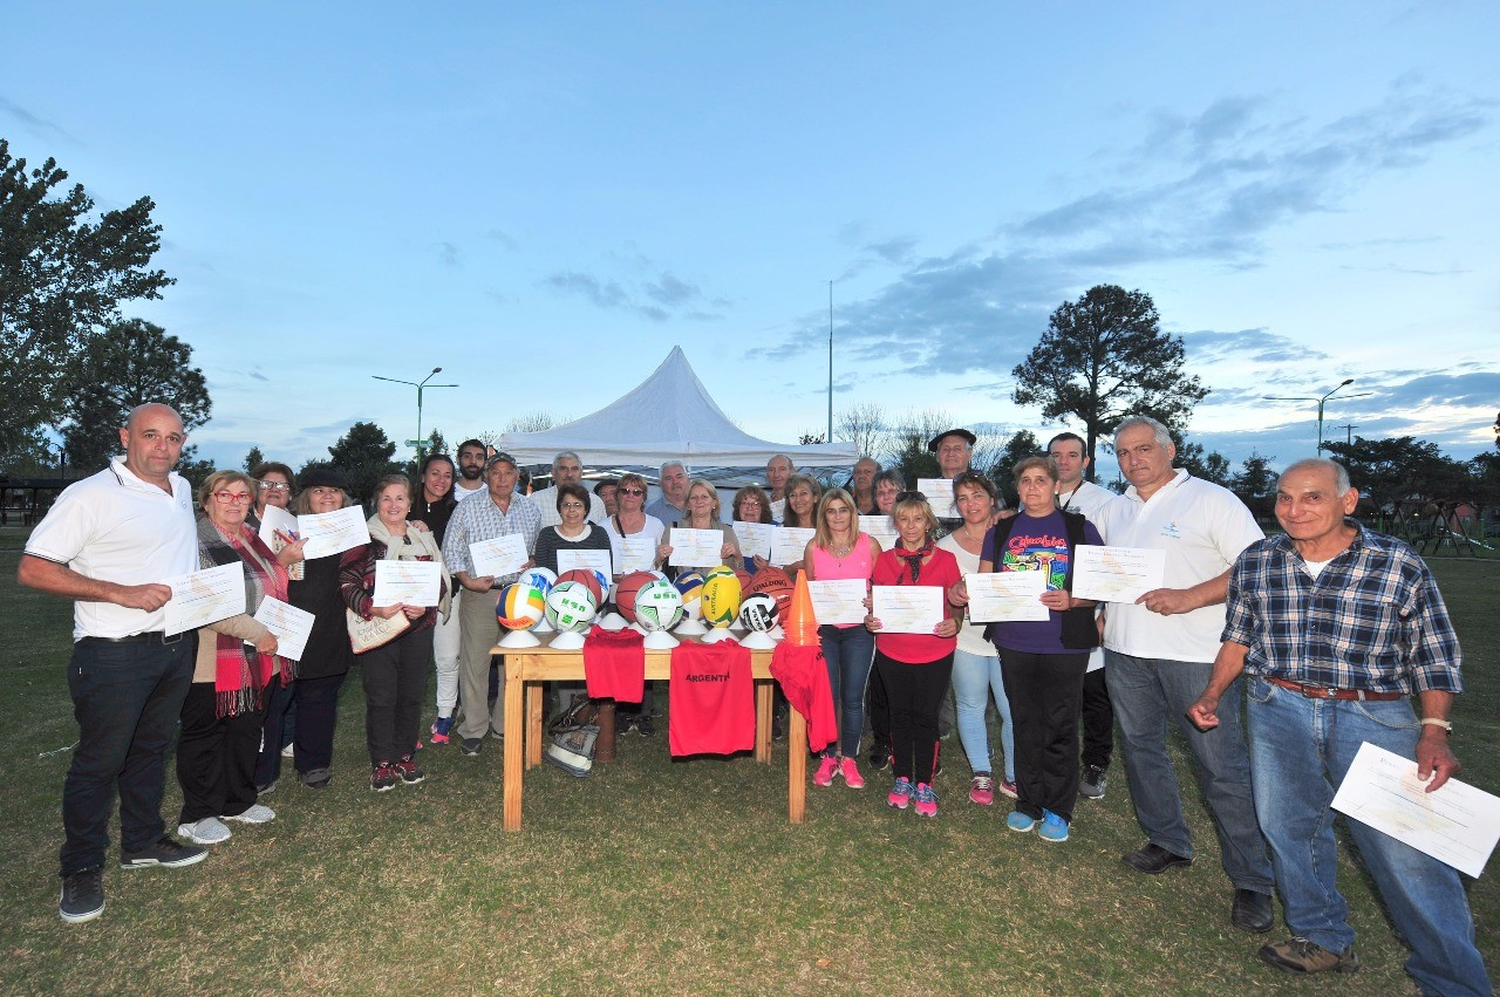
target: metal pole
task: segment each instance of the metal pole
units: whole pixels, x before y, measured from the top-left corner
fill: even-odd
[[[833,281],[829,280],[829,319],[828,406],[827,434],[825,438],[825,443],[832,445],[833,422]]]

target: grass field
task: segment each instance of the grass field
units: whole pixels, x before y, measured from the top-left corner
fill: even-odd
[[[930,822],[885,807],[883,778],[862,792],[810,787],[806,824],[786,824],[784,743],[769,768],[748,760],[671,762],[664,731],[655,740],[623,739],[619,761],[577,781],[545,765],[526,778],[526,828],[510,835],[500,827],[500,749],[493,740],[476,760],[448,748],[423,751],[427,782],[380,795],[369,792],[363,746],[363,705],[356,673],[343,691],[333,787],[316,793],[286,781],[265,800],[279,815],[270,825],[242,827],[204,863],[181,870],[105,871],[108,912],[88,925],[68,926],[56,916],[60,791],[76,732],[65,683],[70,607],[15,586],[16,552],[0,553],[0,600],[4,613],[0,796],[0,914],[5,925],[0,991],[9,994],[387,993],[950,994],[1008,993],[1401,994],[1416,992],[1400,967],[1405,955],[1358,864],[1346,852],[1339,872],[1359,936],[1360,974],[1299,980],[1264,967],[1253,954],[1262,941],[1227,926],[1231,888],[1220,871],[1208,814],[1190,779],[1185,794],[1201,857],[1192,868],[1146,878],[1121,866],[1118,856],[1142,843],[1118,763],[1103,802],[1081,801],[1070,842],[1056,847],[1004,830],[1005,806],[975,807],[964,798],[969,772],[954,741],[937,784],[943,811]],[[1500,793],[1499,563],[1451,560],[1435,564],[1465,645],[1467,689],[1454,715],[1465,779]],[[1466,882],[1491,974],[1500,977],[1500,894],[1493,863],[1485,879]],[[173,827],[181,797],[170,775],[163,813]]]

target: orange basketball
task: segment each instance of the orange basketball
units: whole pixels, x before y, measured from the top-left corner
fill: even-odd
[[[778,618],[785,619],[790,606],[794,589],[794,583],[784,570],[778,567],[768,566],[755,574],[745,589],[745,595],[766,594],[772,596],[776,602]]]
[[[599,575],[592,571],[581,569],[575,569],[562,574],[557,580],[558,584],[565,581],[578,582],[586,586],[592,594],[596,606],[601,605],[604,597],[603,588],[600,583]]]
[[[648,571],[638,571],[627,575],[618,582],[615,592],[615,603],[620,613],[630,622],[636,622],[637,616],[635,610],[636,596],[640,589],[649,584],[659,580],[658,576]]]

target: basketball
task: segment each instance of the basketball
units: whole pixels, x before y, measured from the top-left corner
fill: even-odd
[[[497,607],[497,620],[503,628],[511,630],[526,630],[536,625],[545,616],[545,596],[538,588],[526,582],[517,582],[508,586],[502,591]]]
[[[739,622],[748,630],[756,632],[767,632],[774,628],[777,619],[776,600],[767,593],[755,593],[747,596],[742,602],[739,614]]]
[[[615,603],[622,616],[629,622],[637,622],[636,607],[638,592],[646,586],[661,581],[650,572],[638,571],[627,575],[617,584],[615,595]]]
[[[636,593],[634,603],[634,614],[641,628],[649,632],[668,630],[679,622],[683,614],[682,597],[672,583],[662,579],[656,579],[641,587]]]
[[[784,618],[790,606],[794,589],[793,581],[783,569],[769,566],[756,573],[750,583],[744,589],[746,595],[763,593],[772,596],[776,603],[777,615]]]
[[[741,584],[732,570],[725,568],[710,571],[702,587],[700,604],[703,620],[713,627],[727,627],[734,621],[740,609],[741,595]]]
[[[544,567],[534,567],[522,573],[518,579],[518,582],[530,584],[542,592],[544,597],[552,588],[558,580],[557,575],[551,570]]]
[[[546,596],[545,614],[549,623],[560,631],[581,631],[587,628],[597,613],[597,603],[587,585],[573,581],[559,581]]]
[[[565,573],[558,578],[557,583],[572,582],[583,584],[591,593],[597,606],[603,602],[604,588],[600,581],[598,573],[584,569],[575,569]]]

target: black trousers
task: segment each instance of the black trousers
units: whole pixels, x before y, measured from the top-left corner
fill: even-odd
[[[419,731],[422,707],[432,660],[433,628],[428,628],[412,633],[406,633],[392,641],[358,656],[366,701],[367,746],[372,764],[394,761],[413,752]]]
[[[938,755],[938,715],[941,702],[950,685],[953,653],[929,663],[911,664],[892,659],[877,651],[875,657],[876,670],[882,676],[888,701],[894,776],[906,778],[917,784],[931,783]]]
[[[1045,809],[1071,822],[1078,789],[1077,725],[1088,653],[1044,654],[1016,651],[1000,647],[1002,678],[1011,709],[1014,733],[1017,786],[1017,810],[1034,819],[1041,819]]]
[[[214,682],[196,682],[191,685],[183,702],[177,752],[177,774],[184,798],[178,823],[192,823],[206,816],[238,816],[257,802],[255,775],[267,696],[263,695],[263,708],[223,718],[216,716],[216,696]]]
[[[872,744],[890,746],[890,716],[889,703],[885,685],[879,669],[872,667],[866,690],[866,714],[872,733]]]
[[[265,737],[257,762],[255,778],[257,786],[266,786],[276,781],[280,775],[282,759],[281,751],[284,745],[283,732],[289,718],[294,716],[296,695],[298,683],[295,679],[286,685],[282,684],[281,675],[274,676],[270,686],[266,691],[267,706],[263,728]]]
[[[331,765],[338,693],[348,673],[341,673],[336,675],[314,678],[300,678],[296,681],[298,712],[295,736],[294,760],[297,773],[304,775],[316,769],[328,769]]]
[[[1083,731],[1082,765],[1107,769],[1112,757],[1114,716],[1106,681],[1106,669],[1101,668],[1085,674],[1083,682],[1081,712]]]

